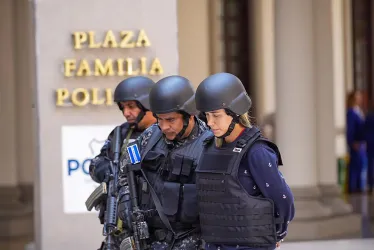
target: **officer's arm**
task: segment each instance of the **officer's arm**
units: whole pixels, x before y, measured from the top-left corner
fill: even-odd
[[[282,239],[286,236],[287,232],[288,223],[293,219],[295,211],[294,206],[294,199],[291,191],[284,178],[278,169],[278,161],[276,153],[264,143],[256,143],[251,149],[248,155],[248,163],[249,169],[257,186],[258,186],[263,196],[270,199],[274,202],[276,212],[278,216],[284,218],[284,222],[281,226],[277,227],[278,240]]]
[[[109,171],[110,163],[109,155],[110,143],[110,138],[107,139],[103,147],[101,149],[99,154],[91,160],[89,168],[89,172],[91,177],[94,181],[99,183],[103,182],[105,178]]]

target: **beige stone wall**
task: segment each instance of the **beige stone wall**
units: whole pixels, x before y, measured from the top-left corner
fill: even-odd
[[[11,39],[2,39],[2,43],[0,47],[0,54],[2,58],[7,58],[1,60],[0,73],[0,121],[1,119],[0,128],[0,137],[2,140],[0,154],[2,161],[0,165],[0,170],[2,173],[0,176],[0,185],[5,186],[16,186],[18,181],[17,166],[17,160],[16,151],[17,147],[16,126],[16,112],[15,101],[16,81],[14,73],[15,69],[14,42],[13,37],[14,23],[13,24],[14,15],[13,6],[10,0],[0,2],[0,31],[3,37],[8,37]]]
[[[64,59],[87,59],[91,66],[95,59],[105,60],[109,58],[133,58],[135,62],[144,56],[147,60],[151,60],[157,57],[161,62],[163,69],[163,75],[152,77],[156,80],[163,76],[174,74],[178,74],[177,7],[175,0],[161,0],[157,1],[137,0],[109,0],[105,1],[97,0],[66,1],[52,0],[44,1],[35,1],[36,46],[37,98],[38,131],[39,159],[38,163],[39,167],[36,183],[36,206],[37,249],[43,250],[76,249],[95,249],[100,245],[102,228],[98,221],[96,213],[91,214],[68,212],[65,211],[75,211],[66,206],[65,200],[72,198],[65,195],[70,187],[63,186],[67,178],[76,178],[66,176],[66,164],[63,152],[69,152],[73,155],[75,150],[84,150],[88,145],[72,150],[83,138],[88,129],[94,129],[99,125],[109,125],[118,124],[124,121],[115,105],[108,107],[104,105],[96,105],[56,107],[55,92],[56,88],[66,88],[71,92],[77,88],[97,88],[101,89],[112,88],[126,76],[74,77],[64,77]],[[105,35],[110,29],[119,40],[119,31],[134,31],[135,35],[143,28],[151,43],[151,47],[144,47],[124,49],[118,48],[106,49],[108,48],[88,49],[86,43],[83,50],[74,50],[72,42],[72,33],[94,31],[96,35],[92,46],[100,42],[105,45]],[[65,138],[63,126],[77,126],[85,126],[75,135],[76,143],[70,143],[70,149],[62,146],[62,142],[71,138]],[[82,192],[81,188],[76,188],[77,195]],[[147,71],[150,71],[150,61],[147,62]],[[82,182],[90,181],[85,177]],[[73,74],[77,74],[77,70],[72,70]],[[83,174],[80,170],[77,174]]]

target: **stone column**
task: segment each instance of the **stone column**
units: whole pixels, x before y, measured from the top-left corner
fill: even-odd
[[[316,140],[316,110],[314,60],[315,55],[314,51],[313,12],[313,5],[312,0],[275,0],[275,59],[276,89],[276,115],[277,141],[279,145],[283,156],[285,160],[285,165],[282,169],[290,185],[297,188],[306,187],[313,187],[317,185],[317,171],[316,167],[317,163]]]
[[[13,249],[14,238],[21,245],[31,241],[33,236],[32,232],[33,228],[32,217],[32,205],[23,203],[22,189],[20,187],[20,169],[17,167],[20,166],[21,160],[29,156],[28,154],[33,145],[29,145],[29,148],[20,147],[22,138],[19,135],[19,124],[27,124],[28,120],[20,120],[18,114],[19,108],[22,102],[22,96],[18,96],[19,93],[17,85],[18,67],[18,62],[16,56],[16,44],[17,40],[15,32],[17,28],[15,24],[17,9],[15,1],[8,0],[0,1],[0,31],[1,35],[0,58],[0,136],[1,140],[0,157],[1,161],[0,166],[0,227],[0,245],[0,249]],[[27,167],[32,168],[35,166],[29,163],[26,159]],[[32,195],[32,186],[29,192]],[[27,107],[23,107],[27,112]],[[18,3],[24,1],[16,1]],[[28,133],[33,134],[29,130]]]
[[[13,24],[14,12],[13,5],[11,0],[6,0],[0,2],[0,30],[2,41],[0,48],[0,53],[1,57],[0,64],[0,113],[0,137],[2,141],[1,145],[0,156],[1,160],[0,167],[0,187],[13,187],[18,184],[17,171],[16,164],[17,166],[16,147],[17,142],[15,134],[16,130],[16,118],[15,114],[16,110],[15,91],[15,68],[14,45],[14,22]]]
[[[250,23],[253,27],[251,31],[255,33],[251,48],[256,62],[253,66],[254,81],[256,84],[256,105],[257,118],[262,121],[264,117],[270,115],[275,112],[276,106],[275,90],[274,53],[274,0],[262,0],[260,1],[253,1],[253,6],[250,14],[251,18]]]
[[[315,21],[316,75],[317,79],[316,83],[317,93],[317,144],[318,174],[319,186],[321,190],[324,204],[332,207],[334,213],[345,213],[353,211],[351,206],[345,203],[340,197],[342,191],[338,185],[337,163],[337,159],[345,149],[345,140],[340,137],[345,137],[345,134],[337,135],[338,128],[344,127],[345,121],[345,105],[344,64],[345,60],[344,55],[343,22],[343,2],[334,0],[330,1],[314,0],[315,11]]]
[[[180,75],[182,75],[189,79],[195,88],[210,74],[210,41],[209,10],[211,1],[191,0],[186,1],[177,1],[178,27],[178,37],[179,59],[179,69]],[[190,17],[194,15],[194,19]]]
[[[277,142],[280,148],[284,161],[284,165],[281,169],[293,191],[295,198],[296,216],[289,229],[289,239],[296,240],[318,239],[339,236],[359,231],[359,217],[350,214],[350,209],[336,211],[331,203],[325,203],[323,196],[327,189],[321,188],[320,183],[331,185],[336,181],[335,140],[334,99],[335,59],[332,52],[332,30],[330,13],[332,1],[316,0],[275,0],[275,38],[276,106]]]
[[[15,72],[16,109],[15,116],[17,119],[16,130],[17,128],[17,152],[23,156],[18,158],[18,175],[20,186],[25,188],[28,196],[30,189],[32,194],[32,188],[36,166],[35,163],[36,152],[34,139],[35,123],[36,119],[33,113],[33,102],[34,96],[32,87],[35,80],[33,76],[33,67],[29,66],[34,64],[34,58],[32,57],[33,49],[33,38],[32,13],[28,1],[21,0],[23,1],[14,1],[15,14],[14,23],[14,53],[16,65]],[[25,197],[28,199],[31,197]]]

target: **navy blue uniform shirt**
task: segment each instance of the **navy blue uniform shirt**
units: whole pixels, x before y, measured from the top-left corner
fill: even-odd
[[[294,204],[294,199],[292,193],[283,176],[278,168],[278,159],[275,151],[268,146],[265,142],[256,142],[250,149],[248,153],[243,158],[239,167],[239,180],[250,196],[261,196],[273,200],[277,216],[285,218],[285,223],[281,225],[277,228],[278,242],[286,236],[288,224],[293,218],[295,213]],[[272,250],[276,248],[275,245],[269,248],[252,248],[245,246],[230,246],[210,244],[207,241],[205,249],[208,250],[214,250],[218,249],[223,250],[235,249],[246,250]]]

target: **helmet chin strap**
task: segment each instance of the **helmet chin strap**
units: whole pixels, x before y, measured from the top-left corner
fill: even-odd
[[[183,112],[182,114],[183,116],[183,127],[181,131],[177,134],[174,140],[178,140],[182,139],[183,135],[184,135],[189,124],[190,116],[189,114]]]
[[[215,138],[225,139],[224,138],[230,135],[235,127],[235,125],[239,123],[239,116],[233,112],[229,110],[227,110],[225,109],[226,114],[232,117],[233,118],[229,126],[227,131],[226,132],[226,133],[221,136]]]

